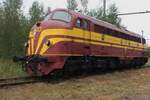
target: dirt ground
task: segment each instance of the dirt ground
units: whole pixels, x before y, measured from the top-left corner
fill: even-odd
[[[147,68],[135,69],[131,69],[120,71],[122,70],[116,71],[103,73],[99,73],[90,75],[82,75],[77,77],[69,78],[65,80],[61,80],[54,82],[44,83],[28,84],[20,86],[11,87],[3,89],[0,89],[0,100],[150,100],[150,67],[145,67]]]

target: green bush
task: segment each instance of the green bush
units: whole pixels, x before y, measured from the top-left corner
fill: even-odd
[[[17,64],[13,62],[11,61],[13,60],[4,59],[0,59],[0,78],[8,78],[17,77],[26,76],[26,72],[23,71],[21,65]]]

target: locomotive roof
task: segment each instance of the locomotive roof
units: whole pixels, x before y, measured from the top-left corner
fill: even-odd
[[[89,20],[95,24],[108,28],[113,30],[121,32],[127,34],[137,37],[141,38],[142,36],[136,33],[129,31],[124,28],[120,28],[115,25],[112,24],[105,21],[100,20],[96,19],[96,18],[81,14],[81,13],[66,9],[57,9],[55,10],[60,10],[67,11],[73,15],[77,17],[78,17]]]

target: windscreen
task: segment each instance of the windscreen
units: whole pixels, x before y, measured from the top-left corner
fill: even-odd
[[[47,20],[57,20],[69,23],[71,20],[71,16],[68,12],[62,11],[57,11],[55,12],[50,14],[44,19]]]

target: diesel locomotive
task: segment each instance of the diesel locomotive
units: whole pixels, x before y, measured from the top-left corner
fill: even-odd
[[[33,26],[29,34],[28,39],[25,45],[26,51],[26,55],[22,57],[15,57],[14,60],[22,62],[25,69],[29,74],[36,74],[45,75],[65,69],[76,69],[81,67],[84,63],[87,68],[90,64],[90,67],[105,67],[122,66],[120,67],[129,66],[140,66],[144,65],[147,61],[147,57],[146,48],[147,48],[145,39],[142,36],[111,24],[110,23],[87,16],[81,14],[67,9],[57,9],[48,14],[44,20],[37,23]]]

